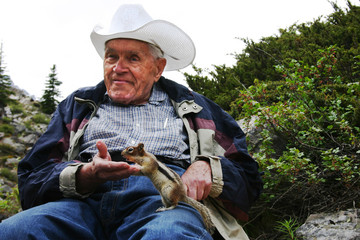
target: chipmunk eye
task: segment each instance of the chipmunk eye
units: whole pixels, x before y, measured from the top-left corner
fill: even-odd
[[[128,152],[131,152],[129,153],[133,152],[134,148],[133,149],[132,147],[128,149]]]

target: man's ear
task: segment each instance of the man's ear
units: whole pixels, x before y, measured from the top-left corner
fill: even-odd
[[[156,60],[157,70],[156,79],[159,79],[161,76],[165,68],[166,64],[166,62],[167,62],[165,58],[159,58],[157,59]]]

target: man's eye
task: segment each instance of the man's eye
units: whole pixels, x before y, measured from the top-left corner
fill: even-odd
[[[138,61],[141,59],[136,55],[132,55],[130,58],[130,60],[134,62],[134,61]]]
[[[113,54],[110,54],[106,56],[106,58],[111,59],[116,59],[117,57],[117,56]]]

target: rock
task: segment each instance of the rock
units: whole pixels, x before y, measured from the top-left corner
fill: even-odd
[[[12,115],[11,110],[9,106],[6,106],[4,109],[6,117],[7,116],[11,116]]]
[[[277,155],[282,155],[282,153],[286,148],[286,140],[279,136],[274,133],[273,132],[270,126],[259,126],[258,127],[257,122],[259,118],[258,116],[252,116],[250,120],[246,121],[242,119],[238,121],[237,122],[245,134],[247,138],[247,143],[250,148],[251,146],[252,152],[259,152],[261,144],[262,144],[263,138],[261,134],[264,129],[266,129],[270,131],[270,136],[272,140],[272,146],[275,151]]]
[[[358,215],[359,209],[350,209],[346,211],[342,211],[335,213],[326,213],[314,214],[310,215],[304,224],[297,229],[296,233],[298,237],[301,237],[305,240],[345,240],[360,240],[360,223]]]
[[[3,144],[13,145],[14,143],[11,138],[7,137],[5,138],[3,138],[2,141]]]
[[[256,126],[256,122],[258,119],[258,117],[256,116],[252,116],[250,120],[251,121],[246,121],[243,119],[242,119],[238,121],[237,122],[247,137],[247,144],[253,148],[255,153],[256,152],[257,152],[259,144],[261,143],[262,139],[261,134],[262,128]]]
[[[11,187],[7,185],[2,185],[0,191],[3,193],[11,193],[13,191]]]
[[[47,124],[37,123],[32,119],[36,114],[41,113],[40,109],[40,105],[36,100],[20,89],[14,88],[11,90],[15,93],[9,97],[12,99],[12,107],[8,106],[0,107],[0,117],[3,121],[2,124],[6,123],[14,127],[14,131],[10,133],[8,132],[0,132],[0,142],[2,145],[0,152],[1,159],[0,164],[1,171],[0,176],[0,201],[3,200],[2,204],[7,204],[5,208],[0,208],[0,221],[14,214],[16,211],[21,210],[20,204],[13,198],[17,196],[12,194],[17,185],[16,172],[18,163],[31,148],[40,135],[45,131]],[[45,117],[51,118],[50,114]]]
[[[40,123],[42,124],[38,124],[34,126],[34,130],[39,137],[47,128],[48,126],[48,124],[44,124]]]
[[[27,128],[23,125],[17,125],[19,124],[15,125],[15,133],[21,133],[25,131],[26,129]]]
[[[5,163],[6,166],[14,166],[18,164],[20,160],[20,158],[8,158]]]
[[[32,133],[32,134],[27,135],[23,137],[18,138],[24,143],[29,144],[27,145],[32,145],[37,141],[38,137],[36,134]]]
[[[246,121],[243,119],[241,119],[238,121],[237,122],[242,130],[243,130],[244,133],[247,134],[250,132],[255,130],[256,128],[256,121],[260,118],[257,116],[252,116],[250,120],[251,121]]]
[[[14,149],[17,154],[24,154],[26,150],[26,148],[23,144],[17,143],[14,142],[11,138],[7,137],[8,138],[4,138],[0,141],[4,144],[7,144],[13,146]]]

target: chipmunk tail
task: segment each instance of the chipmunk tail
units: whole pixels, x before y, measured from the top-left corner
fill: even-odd
[[[215,227],[211,219],[209,210],[206,206],[199,202],[189,197],[186,197],[184,201],[186,203],[190,205],[196,209],[200,214],[202,217],[206,228],[209,233],[212,234],[214,233]]]

